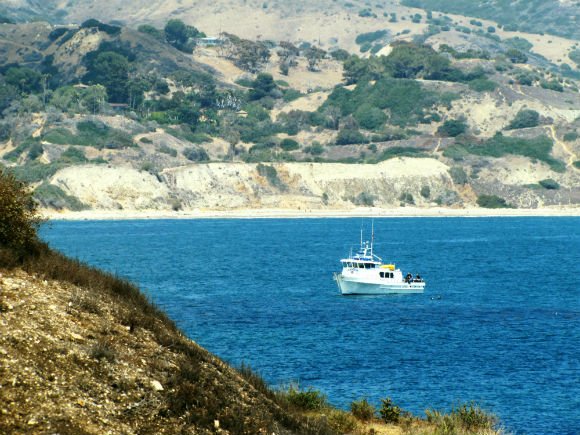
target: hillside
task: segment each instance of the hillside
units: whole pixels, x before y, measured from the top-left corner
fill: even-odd
[[[137,12],[133,3],[118,6],[131,27],[89,19],[78,25],[51,25],[43,23],[0,24],[0,112],[0,158],[19,178],[35,185],[37,198],[45,208],[54,210],[197,211],[273,208],[301,210],[351,210],[362,207],[532,208],[577,206],[580,200],[580,98],[578,93],[580,73],[573,63],[577,43],[572,40],[511,30],[477,18],[422,11],[393,3],[385,6],[385,13],[333,2],[323,14],[319,5],[251,4],[213,4],[217,14],[199,14],[191,22],[187,4],[168,12],[173,5]],[[93,8],[91,1],[81,1],[58,18],[67,22],[85,19]],[[216,26],[203,19],[220,20],[220,13],[244,16],[234,29]],[[48,3],[34,6],[39,14],[53,14],[61,5]],[[284,26],[297,20],[305,26],[298,34],[285,33]],[[332,31],[350,32],[348,36],[322,36],[327,22]],[[29,3],[12,1],[10,13],[30,7]],[[113,15],[112,3],[99,11],[99,17]],[[246,27],[245,19],[257,19],[261,25]],[[306,30],[319,32],[321,37],[306,38]],[[336,25],[337,17],[344,17],[346,25]],[[309,24],[307,16],[320,21],[319,25]],[[167,15],[189,17],[166,21]]]
[[[118,295],[43,278],[20,271],[3,272],[0,283],[2,290],[0,306],[2,312],[3,332],[0,342],[0,368],[2,411],[0,432],[14,434],[37,433],[84,434],[120,433],[258,433],[262,428],[289,425],[288,416],[274,401],[249,383],[241,374],[181,335],[167,319],[142,310],[152,310],[146,306],[132,304]],[[292,433],[281,429],[279,433]]]

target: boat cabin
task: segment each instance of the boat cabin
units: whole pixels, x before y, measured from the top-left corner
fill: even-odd
[[[380,262],[360,260],[357,258],[353,258],[351,259],[347,259],[341,260],[341,262],[344,268],[355,268],[368,269],[372,269],[376,268],[380,266]]]

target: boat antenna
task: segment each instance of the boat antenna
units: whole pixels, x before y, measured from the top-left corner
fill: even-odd
[[[371,258],[373,257],[373,253],[374,235],[374,217],[372,220],[372,224],[371,241]]]

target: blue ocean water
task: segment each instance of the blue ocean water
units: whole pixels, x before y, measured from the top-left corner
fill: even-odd
[[[340,269],[339,259],[358,243],[361,219],[296,219],[103,221],[55,222],[42,229],[42,236],[56,249],[137,282],[194,340],[232,364],[248,363],[274,385],[283,385],[293,381],[322,390],[335,405],[347,408],[351,401],[364,397],[377,404],[387,395],[404,408],[420,415],[427,407],[445,409],[472,399],[499,416],[509,431],[520,434],[580,434],[580,218],[375,218],[375,252],[407,272],[420,273],[428,283],[425,295],[340,297],[331,273]]]

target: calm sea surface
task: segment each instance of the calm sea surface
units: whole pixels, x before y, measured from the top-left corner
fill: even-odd
[[[580,218],[408,218],[400,219],[375,219],[376,253],[406,271],[420,272],[428,284],[424,295],[364,297],[340,297],[331,276],[352,245],[357,246],[361,219],[170,220],[55,222],[43,229],[42,236],[56,249],[133,280],[197,342],[234,365],[248,363],[274,385],[285,385],[292,381],[322,390],[333,404],[343,407],[363,396],[376,403],[388,395],[404,408],[420,415],[428,407],[447,409],[461,402],[474,400],[501,417],[507,429],[518,434],[580,434]]]

